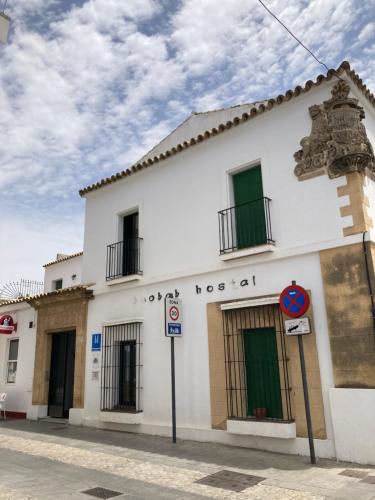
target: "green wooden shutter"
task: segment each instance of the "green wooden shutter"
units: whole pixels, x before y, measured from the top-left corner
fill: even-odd
[[[265,215],[261,169],[260,165],[233,175],[233,187],[235,206],[235,221],[237,244],[238,248],[244,248],[263,244],[267,242]]]
[[[256,329],[243,330],[244,344],[244,353],[246,372],[247,398],[249,416],[255,416],[256,408],[266,408],[266,418],[283,419],[282,408],[281,391],[276,336],[275,328],[261,328]]]

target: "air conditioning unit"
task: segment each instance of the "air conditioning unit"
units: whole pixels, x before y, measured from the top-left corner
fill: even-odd
[[[6,42],[7,44],[9,30],[10,20],[10,18],[2,12],[0,12],[0,42],[5,44]]]

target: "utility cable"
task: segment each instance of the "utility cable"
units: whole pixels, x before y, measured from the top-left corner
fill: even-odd
[[[258,1],[263,7],[284,29],[302,46],[318,63],[324,67],[327,71],[328,73],[329,69],[328,66],[323,62],[318,59],[315,55],[307,46],[303,44],[303,42],[296,37],[292,32],[275,14],[264,4],[262,0],[258,0]]]
[[[365,239],[367,231],[364,231],[362,237],[363,252],[364,256],[365,262],[366,275],[369,292],[369,294],[371,302],[372,316],[374,333],[375,333],[375,313],[374,296],[371,281],[369,268],[368,257],[368,253],[366,247],[366,243]]]

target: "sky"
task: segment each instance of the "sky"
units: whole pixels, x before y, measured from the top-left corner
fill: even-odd
[[[83,248],[84,201],[78,194],[79,189],[121,170],[134,163],[194,111],[204,111],[273,97],[326,72],[263,8],[257,0],[8,0],[6,13],[12,18],[9,43],[0,47],[0,286],[21,279],[43,279],[43,264],[55,259],[56,253],[73,253]],[[268,7],[329,67],[337,68],[343,60],[348,60],[370,89],[375,92],[375,0],[264,0]]]

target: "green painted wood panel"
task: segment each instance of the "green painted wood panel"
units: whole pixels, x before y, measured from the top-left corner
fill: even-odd
[[[262,181],[261,166],[259,165],[233,175],[233,189],[235,205],[235,223],[238,248],[245,248],[260,245],[266,243],[267,239],[266,231],[265,212]]]
[[[253,329],[243,330],[246,374],[248,413],[249,416],[255,416],[255,408],[266,408],[266,418],[283,419],[282,408],[280,379],[276,336],[276,332],[274,328],[261,328]]]

